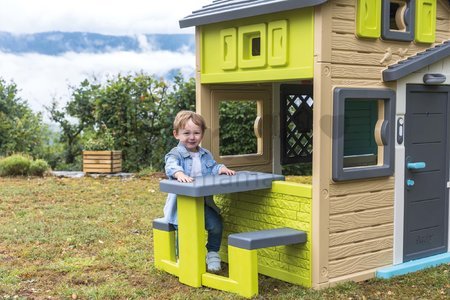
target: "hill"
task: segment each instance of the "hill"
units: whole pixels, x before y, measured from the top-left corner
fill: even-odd
[[[173,52],[181,52],[183,51],[194,52],[195,42],[194,35],[190,34],[145,34],[133,36],[116,36],[85,32],[64,32],[54,31],[29,34],[12,34],[8,32],[0,32],[0,51],[6,53],[22,54],[25,53],[35,53],[47,55],[60,55],[67,52],[84,53],[103,53],[115,51],[127,51],[138,52],[148,50],[161,50]]]

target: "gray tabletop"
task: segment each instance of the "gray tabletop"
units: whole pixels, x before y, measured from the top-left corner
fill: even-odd
[[[258,172],[244,171],[239,171],[234,176],[222,175],[209,175],[195,178],[194,182],[190,183],[182,183],[175,180],[162,180],[160,183],[160,190],[164,192],[194,197],[199,197],[212,195],[247,191],[272,188],[272,181],[279,180],[284,180],[284,176],[275,174]]]

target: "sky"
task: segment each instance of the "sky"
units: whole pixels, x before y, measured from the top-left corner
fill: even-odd
[[[154,33],[178,33],[193,34],[194,28],[180,29],[178,24],[179,20],[213,0],[89,0],[0,0],[0,31],[19,34],[50,31],[89,32],[113,35],[126,35],[137,36]],[[68,53],[58,56],[50,56],[32,53],[18,55],[0,52],[0,76],[8,82],[12,80],[17,84],[22,98],[27,100],[32,110],[43,112],[45,117],[44,105],[49,105],[54,97],[63,107],[69,96],[68,86],[77,84],[87,77],[105,78],[118,73],[127,74],[142,71],[160,76],[175,68],[180,68],[183,74],[191,74],[195,65],[195,54],[187,52],[154,51],[151,47],[143,47],[140,52],[115,51],[101,54],[85,53]]]
[[[116,35],[121,35],[145,33],[193,33],[193,29],[179,29],[178,20],[207,4],[213,0],[80,0],[0,0],[0,31],[23,33],[39,32],[56,30],[67,31],[78,31],[93,32]]]

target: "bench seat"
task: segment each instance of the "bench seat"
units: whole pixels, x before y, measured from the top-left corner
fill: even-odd
[[[287,228],[281,228],[265,230],[250,232],[238,233],[229,235],[228,240],[228,245],[244,249],[250,250],[263,248],[277,246],[288,245],[302,243],[306,243],[307,234],[303,231],[301,231],[285,227]]]

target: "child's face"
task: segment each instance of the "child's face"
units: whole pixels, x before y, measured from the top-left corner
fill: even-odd
[[[194,124],[190,118],[184,127],[184,128],[179,129],[178,132],[175,130],[173,131],[174,137],[178,140],[185,146],[188,151],[194,152],[198,151],[198,147],[203,137],[203,132],[200,126]]]

